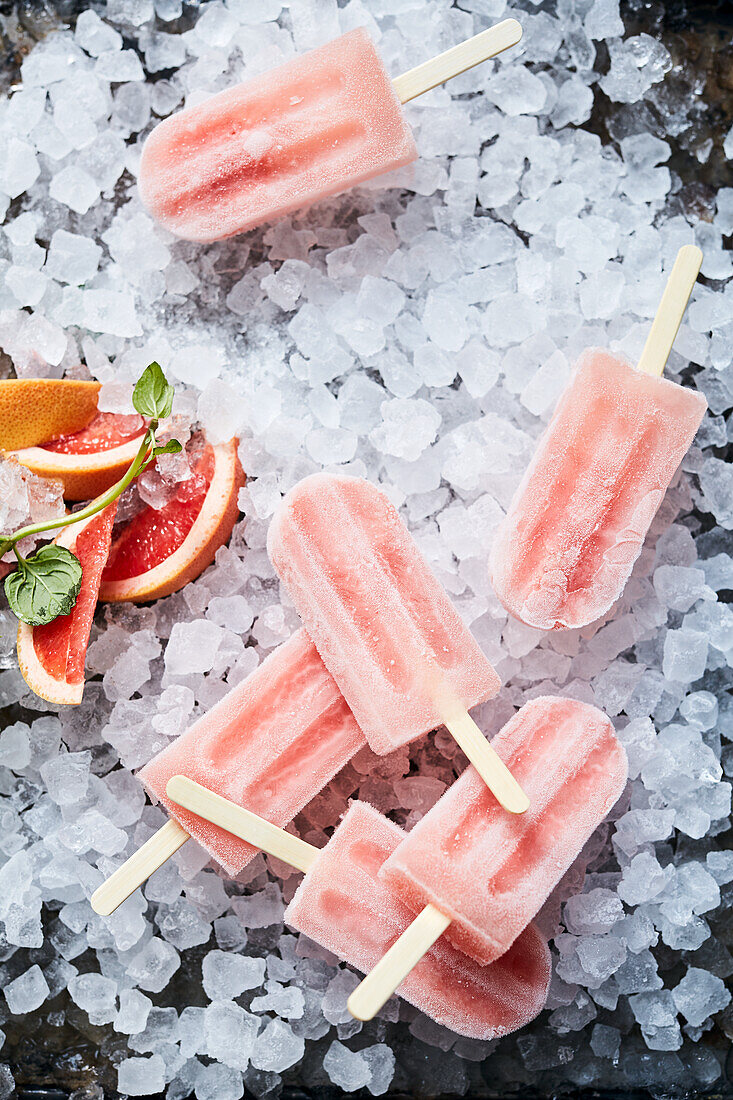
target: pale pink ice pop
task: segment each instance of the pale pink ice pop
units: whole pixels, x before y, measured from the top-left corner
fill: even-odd
[[[406,834],[366,803],[354,802],[304,878],[285,913],[285,922],[363,972],[370,970],[411,921],[412,915],[378,875],[378,871]],[[397,994],[454,1032],[478,1039],[491,1039],[519,1029],[531,1021],[545,1005],[550,979],[550,963],[547,943],[531,924],[508,952],[490,967],[479,966],[445,941],[436,943],[397,989]]]
[[[176,776],[167,784],[171,798],[306,873],[285,914],[285,922],[359,970],[368,970],[410,924],[411,914],[378,877],[380,867],[405,835],[367,803],[353,802],[324,849],[318,849],[184,777]],[[444,942],[428,951],[398,989],[400,995],[441,1024],[461,1034],[478,1039],[492,1039],[522,1027],[537,1015],[546,1001],[550,976],[550,961],[547,943],[531,925],[503,958],[489,968],[480,966]]]
[[[348,703],[374,752],[385,754],[442,724],[447,710],[459,703],[465,710],[495,695],[501,682],[420,553],[412,537],[387,496],[367,480],[339,475],[315,474],[299,482],[286,497],[271,523],[268,538],[269,555],[321,656]]]
[[[395,90],[366,31],[360,27],[277,68],[217,94],[197,106],[180,111],[157,125],[144,144],[139,177],[140,196],[153,217],[177,236],[196,241],[213,241],[247,230],[416,160],[417,150]]]
[[[258,851],[226,831],[169,801],[165,787],[171,776],[182,773],[279,826],[286,826],[323,788],[366,742],[353,716],[303,629],[273,651],[249,677],[237,686],[137,773],[152,797],[163,804],[167,812],[232,875],[238,875]]]
[[[366,742],[351,713],[305,631],[301,630],[270,654],[246,680],[236,686],[193,725],[143,767],[138,774],[153,799],[161,801],[170,819],[99,886],[90,899],[94,911],[107,917],[192,836],[232,877],[240,873],[258,850],[170,801],[165,788],[172,775],[186,774],[281,826],[294,818]]]
[[[380,870],[380,878],[416,915],[430,904],[451,921],[444,933],[456,946],[485,966],[504,955],[531,921],[591,835],[621,795],[627,779],[627,758],[608,718],[591,705],[559,697],[540,697],[524,705],[493,740],[493,745],[521,783],[530,800],[530,809],[522,816],[503,814],[473,768],[468,768],[403,840]]]
[[[580,628],[606,614],[622,593],[655,514],[674,475],[691,444],[707,407],[703,394],[638,370],[611,354],[597,350],[584,355],[559,402],[506,515],[498,529],[490,553],[489,575],[498,597],[509,612],[527,625],[541,629]]]

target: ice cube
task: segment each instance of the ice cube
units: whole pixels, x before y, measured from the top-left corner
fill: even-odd
[[[294,986],[282,986],[278,981],[269,981],[265,983],[266,995],[252,999],[251,1006],[252,1011],[259,1012],[273,1011],[280,1017],[286,1019],[301,1019],[304,1013],[304,997],[302,991]]]
[[[172,976],[180,968],[180,957],[177,951],[169,944],[159,938],[151,938],[140,951],[136,952],[128,965],[128,973],[143,990],[156,993],[163,990]]]
[[[591,1035],[590,1044],[594,1054],[598,1057],[611,1059],[615,1063],[618,1058],[621,1040],[621,1036],[618,1028],[602,1024],[595,1024]]]
[[[291,1027],[281,1019],[272,1019],[257,1037],[251,1056],[251,1063],[255,1068],[269,1072],[280,1073],[302,1059],[305,1047],[304,1039],[294,1033]]]
[[[0,138],[0,149],[3,153],[0,157],[0,192],[11,198],[17,197],[29,189],[38,177],[40,173],[40,167],[33,147],[26,142],[14,137],[7,139]]]
[[[59,229],[52,236],[44,270],[58,281],[81,286],[95,275],[103,250],[90,238],[78,235]]]
[[[239,996],[243,991],[260,987],[264,981],[265,963],[263,959],[233,954],[219,950],[212,950],[204,958],[202,965],[204,990],[211,999],[229,1000]]]
[[[4,986],[4,995],[10,1012],[17,1015],[33,1012],[40,1008],[49,995],[49,987],[42,971],[38,965],[34,965]]]
[[[545,86],[538,76],[520,65],[501,67],[490,76],[485,86],[485,95],[505,114],[511,116],[541,113],[547,101],[547,92]]]
[[[323,1067],[332,1083],[345,1092],[353,1092],[367,1086],[371,1079],[371,1069],[368,1061],[361,1053],[353,1052],[338,1040],[334,1039],[324,1057]]]
[[[239,403],[230,386],[219,379],[211,379],[203,389],[198,401],[197,415],[203,426],[210,442],[215,443],[227,442],[239,432],[242,422],[242,415]]]
[[[118,1074],[117,1087],[119,1092],[131,1096],[144,1096],[162,1092],[165,1087],[165,1062],[159,1054],[155,1054],[147,1058],[143,1057],[125,1058],[118,1064]]]
[[[94,68],[95,75],[103,80],[115,83],[124,83],[144,79],[144,72],[137,54],[132,50],[120,50],[113,49],[104,51],[98,55]]]
[[[214,1063],[204,1067],[200,1067],[196,1075],[195,1092],[197,1100],[236,1100],[243,1095],[244,1089],[241,1071],[228,1066]]]
[[[672,991],[672,996],[677,1009],[685,1018],[690,1025],[699,1026],[710,1016],[726,1007],[731,1002],[731,995],[721,978],[695,967],[689,967],[684,977]]]
[[[246,1069],[253,1051],[260,1024],[260,1017],[247,1012],[234,1002],[223,1000],[219,1000],[211,1003],[205,1010],[204,1031],[207,1052],[210,1057],[232,1068],[242,1070]]]
[[[85,214],[98,199],[100,194],[100,189],[91,176],[82,169],[75,166],[69,165],[56,174],[51,181],[49,191],[52,198],[65,205],[79,214]]]
[[[687,683],[693,682],[701,678],[705,671],[708,653],[708,639],[706,635],[698,631],[683,628],[678,630],[669,630],[665,636],[664,645],[663,671],[666,678]]]
[[[75,38],[78,44],[90,55],[96,57],[105,51],[122,49],[122,36],[99,17],[97,13],[91,9],[86,9],[80,13],[77,19],[75,29]]]
[[[584,29],[589,38],[596,39],[601,39],[617,37],[624,33],[624,25],[619,13],[619,0],[594,0],[584,19]]]
[[[31,759],[31,749],[29,737],[30,729],[25,723],[18,722],[6,727],[0,734],[0,764],[15,771],[21,771],[28,765]]]
[[[83,974],[71,980],[68,987],[72,999],[87,1015],[91,1023],[98,1025],[108,1023],[115,1019],[117,1012],[117,983],[111,979],[100,974],[91,972]]]
[[[623,918],[624,910],[620,899],[614,891],[598,888],[571,898],[565,903],[564,918],[568,931],[577,934],[596,934],[608,932],[616,922]]]
[[[80,801],[86,793],[89,783],[91,756],[89,750],[75,753],[66,753],[50,759],[41,766],[40,772],[51,797],[58,805],[69,806]]]
[[[375,1096],[383,1095],[388,1089],[394,1076],[396,1063],[395,1055],[392,1049],[384,1043],[379,1043],[363,1048],[359,1052],[361,1058],[365,1060],[372,1076],[367,1084],[368,1091]],[[484,1055],[489,1052],[483,1050]]]
[[[199,620],[194,622],[186,623],[181,622],[174,624],[165,652],[165,663],[168,674],[172,676],[183,676],[195,673],[205,673],[212,669],[220,648],[227,634],[220,626],[208,620]]]
[[[152,1007],[152,1001],[137,989],[125,989],[120,992],[119,999],[119,1010],[113,1021],[114,1030],[130,1035],[142,1032],[145,1027],[149,1013]]]
[[[440,413],[425,400],[396,398],[383,402],[381,408],[382,424],[370,433],[370,440],[383,452],[408,461],[416,461],[435,438],[441,422]]]
[[[672,876],[669,870],[661,867],[654,855],[648,852],[642,852],[634,857],[624,871],[618,889],[618,896],[629,905],[637,905],[655,898],[666,886]]]

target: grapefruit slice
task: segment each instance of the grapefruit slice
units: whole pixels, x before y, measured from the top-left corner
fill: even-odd
[[[18,624],[17,646],[20,670],[29,687],[43,699],[56,704],[80,704],[83,695],[85,657],[103,569],[108,556],[117,505],[117,501],[87,520],[63,529],[54,541],[75,553],[82,565],[82,584],[76,603],[69,615],[59,617],[49,624],[32,627],[22,621]]]
[[[98,393],[100,386],[99,382],[44,378],[40,379],[16,379],[0,381],[0,449],[10,451],[32,447],[84,429],[94,418],[97,412]]]
[[[42,477],[60,479],[64,485],[64,497],[72,501],[85,500],[98,496],[120,479],[129,467],[136,454],[146,427],[144,419],[137,414],[125,415],[104,412],[96,414],[89,424],[80,430],[39,446],[32,446],[15,451],[14,455],[20,463]]]
[[[244,484],[244,475],[237,456],[237,439],[213,446],[201,435],[196,435],[188,448],[193,477],[179,483],[175,496],[159,510],[148,506],[114,531],[112,545],[100,588],[100,599],[108,602],[147,601],[171,594],[199,575],[213,560],[217,549],[228,540],[239,513],[237,500],[239,488]]]

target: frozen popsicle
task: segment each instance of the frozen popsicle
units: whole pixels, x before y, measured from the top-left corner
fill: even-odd
[[[366,30],[357,28],[266,73],[217,94],[197,106],[184,109],[158,124],[145,142],[138,181],[141,197],[153,217],[177,236],[196,241],[212,241],[242,232],[415,160],[419,154],[400,105],[517,43],[523,34],[517,20],[508,19],[391,81]]]
[[[702,261],[700,250],[688,245],[679,254],[637,370],[621,358],[597,349],[584,355],[559,403],[491,546],[489,572],[495,591],[508,611],[526,624],[541,629],[582,627],[604,615],[621,595],[655,514],[680,463],[691,444],[707,406],[703,394],[660,378]]]
[[[141,769],[138,775],[153,799],[162,803],[171,819],[94,893],[91,904],[96,911],[107,916],[192,836],[232,877],[240,873],[256,853],[256,849],[168,800],[165,785],[172,775],[183,773],[282,826],[288,824],[366,742],[360,729],[304,630],[300,631],[270,654],[247,679],[232,689],[223,699]]]
[[[378,876],[380,867],[406,834],[366,803],[353,803],[324,849],[317,849],[183,777],[173,777],[168,784],[169,797],[279,858],[306,873],[285,914],[285,922],[363,972],[370,968],[409,923],[412,915]],[[524,1026],[538,1014],[546,1000],[550,975],[550,960],[546,941],[531,924],[503,957],[490,967],[480,966],[444,941],[434,946],[400,985],[399,995],[443,1025],[463,1035],[483,1040],[501,1036]]]
[[[381,868],[380,878],[419,918],[352,995],[348,1008],[360,1019],[371,1019],[418,957],[443,933],[455,946],[485,966],[493,963],[511,948],[622,793],[627,779],[627,759],[608,718],[593,706],[561,697],[540,697],[522,706],[492,742],[530,798],[530,810],[520,817],[503,814],[473,768],[468,768],[404,839]]]
[[[318,473],[299,482],[285,498],[270,525],[267,551],[319,652],[374,751],[383,755],[444,723],[505,808],[522,813],[528,804],[521,790],[467,712],[469,708],[497,694],[499,679],[420,553],[405,525],[386,495],[365,479]]]

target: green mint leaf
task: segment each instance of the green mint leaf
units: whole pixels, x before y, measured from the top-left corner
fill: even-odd
[[[180,453],[182,450],[182,445],[177,439],[172,439],[163,445],[154,447],[153,452],[153,457],[156,457],[160,455]]]
[[[82,567],[77,557],[66,548],[52,544],[41,548],[36,554],[24,560],[16,571],[5,579],[5,590],[10,606],[19,619],[31,626],[45,625],[59,616],[67,615],[75,605],[82,583]]]
[[[146,418],[161,420],[169,416],[171,412],[174,393],[173,387],[168,383],[160,366],[157,362],[152,362],[145,370],[136,384],[133,394],[133,404],[137,411]]]

